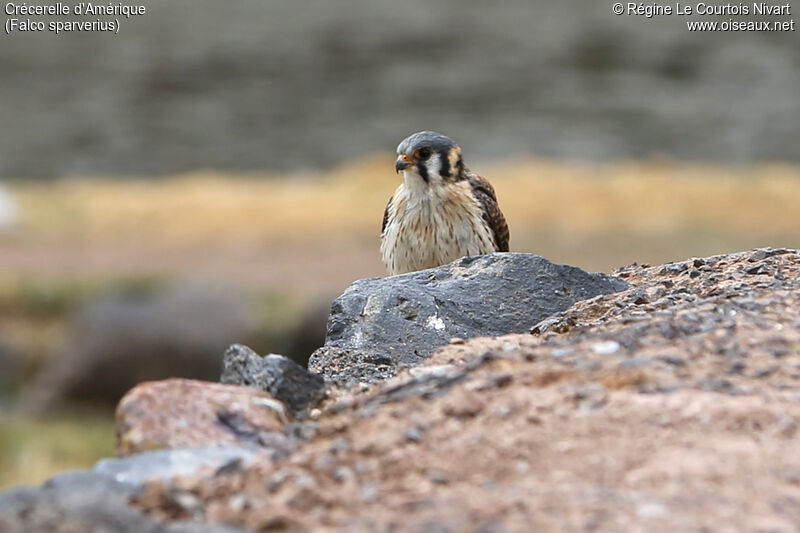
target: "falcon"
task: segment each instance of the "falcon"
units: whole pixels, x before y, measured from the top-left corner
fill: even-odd
[[[509,251],[509,231],[505,218],[498,205],[494,189],[488,181],[465,167],[460,147],[447,136],[431,131],[422,131],[407,137],[398,146],[395,168],[398,173],[402,172],[403,180],[390,199],[384,212],[381,236],[381,254],[390,276],[439,266],[462,257]]]

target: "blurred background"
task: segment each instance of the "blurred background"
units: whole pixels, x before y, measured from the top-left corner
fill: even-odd
[[[609,2],[517,0],[503,2],[358,0],[289,2],[192,0],[146,1],[147,15],[122,21],[119,34],[12,33],[0,39],[0,486],[38,482],[60,469],[84,467],[113,452],[113,409],[120,396],[138,381],[174,376],[218,379],[222,351],[233,342],[245,342],[261,353],[280,352],[302,363],[322,341],[329,302],[356,279],[385,274],[377,250],[384,205],[399,181],[393,170],[396,143],[415,130],[432,129],[448,134],[462,146],[467,164],[492,180],[511,229],[511,249],[607,273],[630,262],[656,263],[764,246],[800,247],[800,42],[797,32],[688,32],[685,17],[614,16]]]

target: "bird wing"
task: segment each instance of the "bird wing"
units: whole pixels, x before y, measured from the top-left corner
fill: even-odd
[[[487,180],[480,176],[470,172],[468,176],[468,181],[474,195],[481,205],[483,218],[488,224],[494,235],[498,252],[509,252],[509,231],[507,223],[504,216],[499,207],[493,186]]]
[[[391,197],[390,197],[385,209],[383,217],[382,225],[381,230],[381,234],[382,236],[385,231],[385,229],[388,222],[389,214],[390,207],[392,203],[393,196]]]

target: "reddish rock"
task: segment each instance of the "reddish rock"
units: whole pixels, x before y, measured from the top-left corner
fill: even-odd
[[[116,411],[117,437],[117,454],[123,456],[144,451],[168,448],[219,445],[249,445],[275,447],[286,447],[286,439],[282,431],[287,420],[284,405],[266,393],[247,387],[184,379],[169,379],[164,381],[145,382],[133,388],[121,400]]]

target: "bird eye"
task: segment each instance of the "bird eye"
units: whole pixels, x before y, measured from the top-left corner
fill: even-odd
[[[425,160],[429,158],[431,156],[432,152],[430,148],[425,147],[418,150],[415,154],[415,158],[421,160]]]

